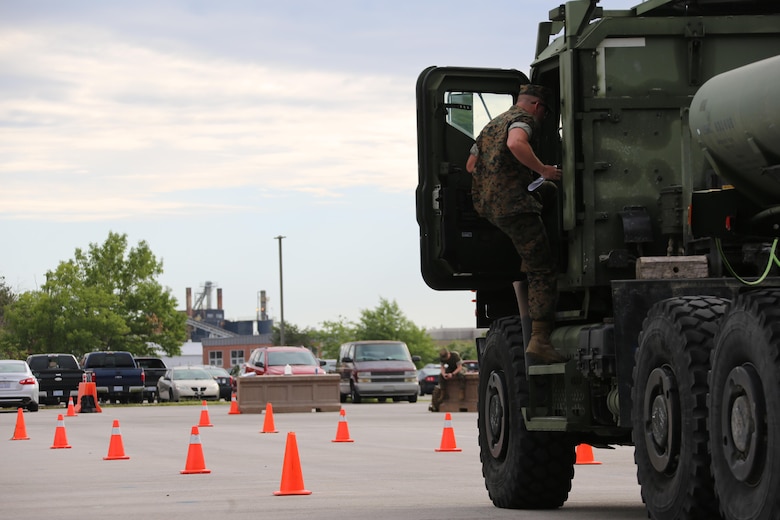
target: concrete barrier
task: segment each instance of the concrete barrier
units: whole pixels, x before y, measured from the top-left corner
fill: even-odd
[[[274,413],[324,411],[337,411],[341,410],[339,387],[340,376],[336,373],[327,375],[288,375],[274,376],[270,375],[241,377],[237,378],[237,400],[239,411],[243,413],[262,413],[265,409],[267,403],[271,403]]]
[[[479,374],[475,372],[469,372],[464,374],[465,385],[458,379],[444,381],[444,390],[446,393],[446,399],[439,405],[439,412],[477,412]]]

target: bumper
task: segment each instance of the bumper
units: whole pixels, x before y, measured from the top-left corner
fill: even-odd
[[[110,387],[104,386],[97,386],[96,389],[98,394],[119,395],[135,395],[143,392],[146,389],[142,386],[132,386],[128,387],[122,386],[114,386]]]
[[[419,387],[418,383],[388,383],[390,382],[372,383],[355,383],[356,390],[361,396],[370,397],[416,396],[419,391]]]
[[[39,402],[30,396],[4,396],[0,398],[0,407],[25,407],[32,402]]]

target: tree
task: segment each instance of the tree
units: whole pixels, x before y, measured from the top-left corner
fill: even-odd
[[[8,285],[7,285],[4,277],[0,276],[0,328],[2,328],[4,324],[4,311],[6,306],[12,303],[16,300],[16,296]]]
[[[389,301],[380,297],[380,304],[373,310],[361,310],[361,317],[354,330],[356,340],[398,340],[406,343],[412,355],[419,355],[425,363],[438,359],[438,352],[433,341],[424,329],[418,327],[403,314],[395,301]]]
[[[111,232],[103,245],[91,244],[87,250],[76,249],[74,259],[60,263],[56,269],[46,273],[47,279],[39,291],[24,293],[12,304],[6,308],[6,332],[1,340],[5,351],[14,348],[25,353],[68,352],[78,356],[93,350],[126,350],[138,355],[153,354],[155,344],[169,355],[178,355],[186,334],[186,317],[176,310],[176,299],[154,279],[162,272],[162,263],[156,259],[146,243],[142,241],[134,248],[127,248],[127,236]]]
[[[326,321],[322,323],[322,327],[315,335],[315,340],[321,354],[321,358],[328,358],[332,359],[338,357],[340,346],[344,343],[356,338],[355,324],[341,316],[335,321]]]
[[[313,330],[308,328],[301,329],[296,325],[285,321],[285,345],[290,346],[303,346],[311,348]],[[279,325],[274,322],[273,329],[273,334],[272,341],[274,345],[281,345],[281,333]]]

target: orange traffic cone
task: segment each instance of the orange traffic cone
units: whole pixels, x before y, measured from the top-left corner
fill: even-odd
[[[345,415],[345,410],[342,408],[340,411],[340,418],[337,429],[336,438],[331,442],[355,442],[350,438],[348,426]]]
[[[204,399],[202,402],[202,408],[200,416],[200,421],[198,425],[200,427],[211,427],[214,425],[210,423],[210,419],[208,411],[207,403]]]
[[[240,409],[239,411],[238,404],[236,399],[236,395],[234,392],[231,397],[231,404],[229,412],[229,414],[241,414]]]
[[[592,448],[589,444],[578,444],[576,450],[576,465],[598,465],[603,463],[595,461]]]
[[[296,438],[294,432],[289,432],[287,438],[281,481],[280,490],[272,493],[277,496],[284,495],[308,495],[313,492],[305,489],[301,469]]]
[[[259,433],[279,433],[275,428],[273,414],[273,408],[271,403],[267,402],[265,411],[265,415],[263,427],[262,431]]]
[[[125,460],[131,458],[125,454],[118,420],[113,420],[112,432],[107,456],[102,459],[107,460]]]
[[[58,414],[57,422],[57,426],[55,430],[55,434],[53,444],[50,448],[53,449],[68,448],[72,447],[68,444],[64,422],[64,418],[62,414]]]
[[[77,416],[74,405],[72,397],[69,397],[69,401],[68,403],[66,417],[68,417]]]
[[[179,473],[184,474],[210,473],[212,471],[205,468],[205,462],[203,454],[202,447],[199,435],[199,431],[197,426],[192,426],[190,441],[185,469]]]
[[[451,413],[445,413],[445,424],[443,430],[440,447],[434,451],[441,452],[458,452],[463,451],[459,448],[457,448],[453,429],[451,423]]]
[[[22,408],[18,408],[17,413],[17,419],[14,434],[11,440],[29,440],[26,430],[25,422]]]

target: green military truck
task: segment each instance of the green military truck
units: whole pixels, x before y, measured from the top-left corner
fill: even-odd
[[[490,327],[486,338],[478,342],[480,373],[478,415],[480,455],[487,492],[497,507],[539,509],[562,507],[569,495],[578,443],[597,447],[634,445],[638,479],[649,516],[655,519],[780,519],[780,294],[777,247],[780,224],[780,3],[754,0],[650,0],[624,10],[609,10],[608,1],[577,0],[551,6],[548,20],[539,22],[536,55],[528,76],[519,71],[432,66],[421,73],[417,85],[419,181],[416,194],[423,279],[435,290],[475,290],[477,327]],[[530,335],[529,318],[518,313],[526,293],[519,260],[509,239],[474,212],[465,165],[471,145],[486,122],[509,107],[521,83],[543,84],[554,91],[558,100],[543,123],[537,152],[544,163],[562,165],[558,204],[543,215],[559,266],[558,299],[553,344],[571,357],[567,363],[526,367],[523,352]]]

